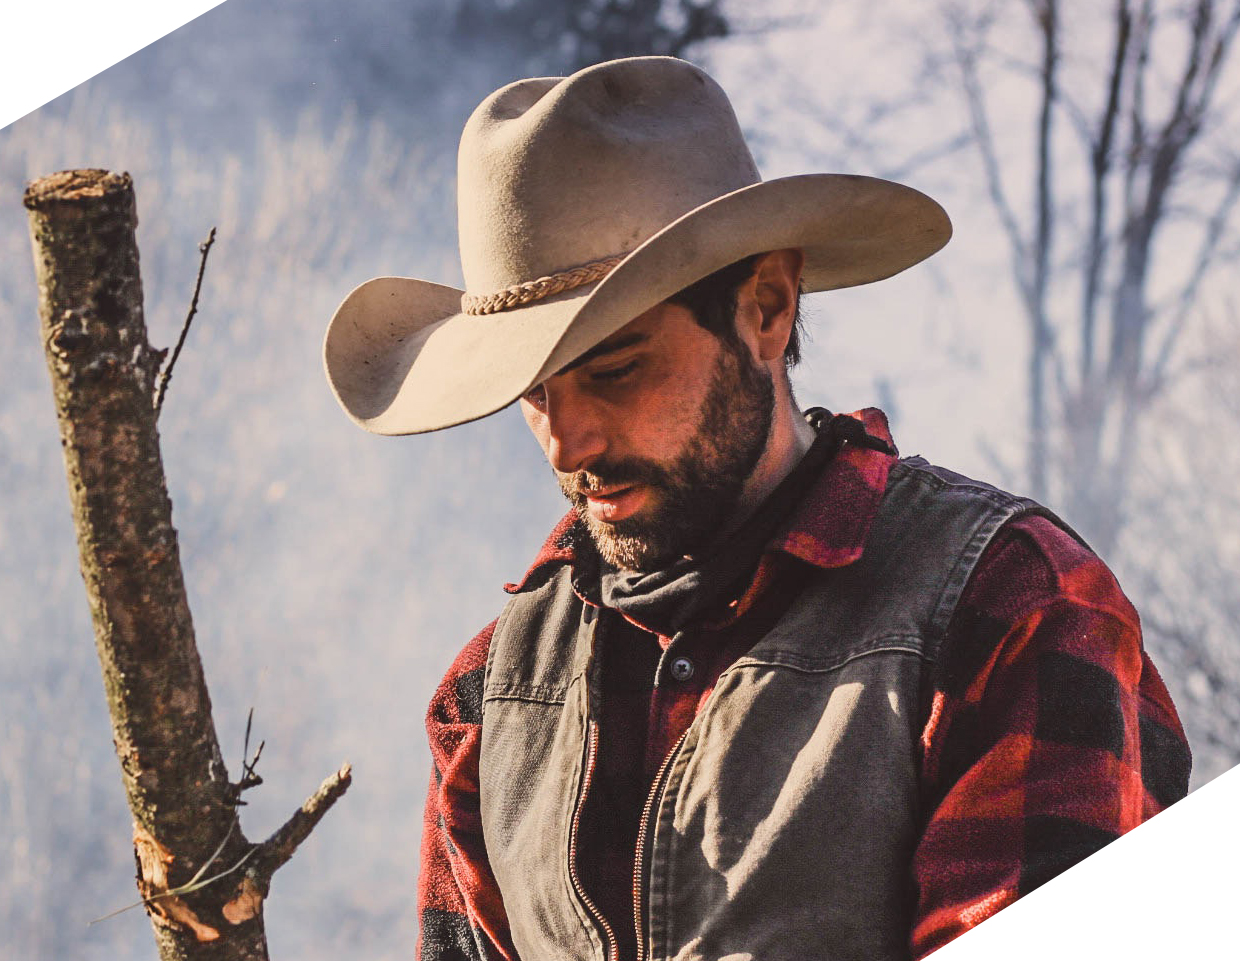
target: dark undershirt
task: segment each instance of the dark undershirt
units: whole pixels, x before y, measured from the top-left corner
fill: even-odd
[[[785,555],[770,559],[780,565],[777,575],[742,617],[733,619],[715,630],[699,629],[684,632],[672,646],[671,639],[639,628],[611,610],[604,609],[601,630],[602,705],[599,715],[600,743],[593,783],[583,811],[579,837],[578,872],[589,896],[611,924],[623,960],[637,956],[633,895],[636,840],[643,808],[660,765],[710,694],[721,673],[770,630],[803,586],[812,567]],[[676,681],[665,664],[659,687],[654,684],[661,656],[669,666],[673,659],[686,656],[695,666],[691,677]]]

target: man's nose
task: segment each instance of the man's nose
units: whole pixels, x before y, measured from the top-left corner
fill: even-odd
[[[553,468],[558,472],[566,474],[588,469],[592,463],[600,457],[606,448],[606,439],[603,426],[589,404],[571,403],[569,397],[555,396],[555,392],[549,391],[547,408],[548,436],[547,458]]]

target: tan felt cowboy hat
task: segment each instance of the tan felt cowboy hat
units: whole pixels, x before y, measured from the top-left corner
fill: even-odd
[[[526,79],[501,88],[476,108],[461,136],[458,175],[459,238],[466,291],[417,279],[384,277],[366,282],[347,295],[330,322],[324,348],[326,372],[336,397],[354,422],[377,434],[407,434],[437,430],[480,418],[501,409],[649,308],[708,274],[754,253],[796,246],[805,252],[803,287],[807,293],[869,283],[906,269],[939,250],[950,237],[951,225],[940,205],[914,189],[881,179],[822,173],[762,181],[726,95],[710,77],[688,62],[659,56],[600,63],[566,78]]]

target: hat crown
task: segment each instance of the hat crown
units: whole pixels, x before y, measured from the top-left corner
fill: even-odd
[[[676,219],[715,198],[761,180],[727,96],[711,78],[688,62],[666,57],[645,57],[600,64],[568,77],[522,80],[500,89],[478,106],[465,127],[458,156],[458,210],[462,268],[468,292],[481,295],[630,251]]]

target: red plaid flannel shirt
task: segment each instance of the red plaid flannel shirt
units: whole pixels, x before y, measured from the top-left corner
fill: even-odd
[[[909,941],[913,958],[928,954],[1185,795],[1190,763],[1187,741],[1164,684],[1142,647],[1138,616],[1105,565],[1047,519],[1032,516],[1011,522],[997,534],[976,567],[943,642],[928,716],[921,737],[921,795],[925,826],[910,867],[917,903]],[[747,592],[729,603],[694,650],[683,651],[697,666],[687,684],[653,690],[653,666],[668,640],[630,623],[623,637],[624,655],[605,671],[599,802],[587,808],[579,855],[587,888],[619,933],[632,928],[631,883],[636,819],[655,770],[705,700],[719,674],[779,616],[806,570],[846,565],[859,557],[894,457],[846,444],[797,509],[787,530],[770,545]],[[481,834],[477,786],[483,673],[494,622],[463,648],[432,699],[426,719],[434,768],[425,813],[418,895],[421,961],[517,958]],[[553,532],[528,575],[548,564],[573,563],[568,515]],[[871,409],[854,414],[872,435],[891,441],[884,415]]]

